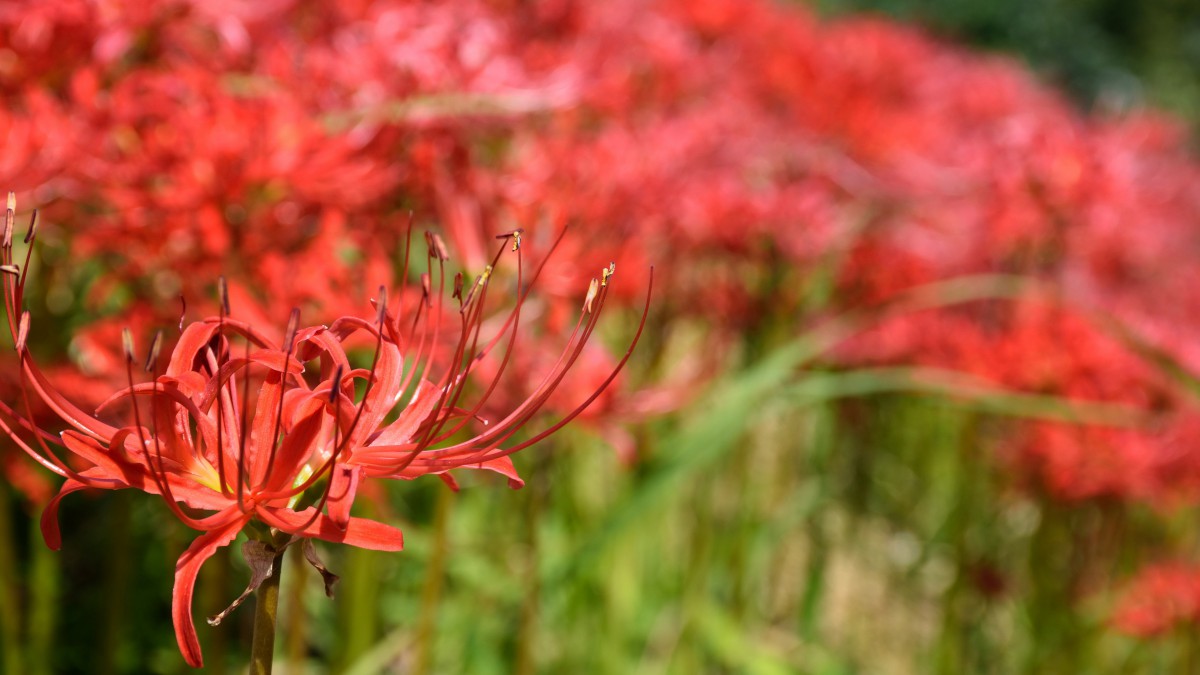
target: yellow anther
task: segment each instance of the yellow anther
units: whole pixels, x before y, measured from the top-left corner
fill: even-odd
[[[615,263],[611,262],[607,268],[602,268],[601,287],[607,287],[609,280],[615,273]]]

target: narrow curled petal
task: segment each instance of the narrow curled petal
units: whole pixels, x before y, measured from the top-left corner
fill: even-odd
[[[473,466],[480,469],[486,469],[501,474],[507,478],[509,487],[513,489],[519,489],[523,487],[525,483],[518,473],[509,455],[501,457],[485,461]]]
[[[47,547],[54,551],[61,550],[61,534],[58,523],[57,515],[60,502],[67,495],[87,488],[86,484],[68,478],[58,493],[47,505],[43,511],[40,521],[40,528]]]
[[[196,579],[201,566],[221,547],[228,545],[238,534],[249,518],[248,516],[236,520],[221,528],[210,531],[197,538],[177,561],[172,606],[172,616],[179,647],[187,663],[194,668],[200,668],[203,664],[202,656],[192,614],[192,600]]]
[[[314,537],[327,541],[341,543],[362,548],[385,551],[399,551],[403,549],[403,536],[400,530],[391,526],[368,519],[355,517],[349,518],[344,529],[340,528],[329,515],[321,514],[313,519],[314,509],[310,507],[298,513],[290,510],[260,507],[257,512],[259,517],[269,525],[290,533],[305,537]]]

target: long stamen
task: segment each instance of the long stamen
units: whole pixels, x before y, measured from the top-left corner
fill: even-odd
[[[37,227],[38,210],[34,209],[31,214],[30,224],[27,232],[24,238],[24,243],[28,245],[26,250],[24,263],[17,284],[22,294],[26,284],[26,280],[30,264],[33,247],[33,242],[36,235]]]
[[[217,422],[217,459],[220,491],[223,496],[229,497],[232,493],[226,477],[224,442],[224,386],[219,385],[215,401]],[[215,357],[212,369],[214,377],[219,374],[221,362],[221,342],[224,338],[225,328],[225,319],[228,313],[228,297],[224,277],[220,277],[218,284],[219,290],[218,329],[214,337]]]
[[[237,502],[240,510],[245,511],[244,495],[247,484],[246,458],[248,441],[248,431],[247,424],[249,413],[247,407],[249,403],[250,361],[249,357],[250,351],[250,342],[246,339],[244,346],[245,371],[242,377],[242,394],[240,402],[239,431],[239,445],[237,469]]]
[[[285,352],[284,368],[281,374],[279,401],[275,417],[271,439],[271,448],[267,464],[266,476],[269,477],[275,460],[278,447],[282,441],[278,441],[283,414],[284,402],[290,365],[290,360],[293,354],[296,335],[299,326],[300,308],[293,308],[290,314],[284,338]]]
[[[496,372],[489,385],[472,409],[452,429],[433,438],[431,443],[442,442],[457,433],[468,424],[471,419],[475,418],[497,388],[509,362],[515,344],[521,308],[528,291],[522,286],[523,268],[523,257],[520,251],[520,229],[513,232],[514,240],[513,249],[517,254],[517,284],[518,296],[513,310],[503,328],[482,352],[475,353],[475,343],[472,344],[471,352],[476,354],[471,363],[476,363],[482,359],[500,336],[507,333],[509,336],[504,353]],[[471,369],[470,362],[462,375],[464,381]],[[502,330],[511,324],[511,331]],[[456,397],[451,407],[458,402]],[[543,265],[538,266],[539,274]],[[482,314],[482,298],[480,312]]]
[[[131,404],[133,408],[134,424],[139,441],[141,454],[148,470],[159,491],[160,496],[171,511],[186,525],[195,529],[204,529],[200,521],[191,517],[183,512],[173,495],[165,468],[157,433],[153,434],[155,442],[155,450],[154,457],[149,456],[147,452],[148,440],[145,435],[145,430],[141,422],[140,411],[136,396],[131,396]],[[126,348],[126,373],[130,391],[134,391],[135,383],[133,373],[133,365],[136,359],[132,351],[132,336],[126,328],[124,333]],[[159,390],[156,376],[153,383],[152,406],[156,406]],[[157,415],[154,408],[151,415]],[[157,468],[154,464],[157,457]]]
[[[368,398],[376,379],[375,375],[382,348],[383,333],[381,325],[375,332],[376,338],[376,343],[371,365],[361,401],[356,407],[355,415],[341,442],[335,441],[330,458],[301,485],[291,490],[289,494],[300,494],[316,483],[319,478],[327,473],[331,476],[340,455],[349,451],[349,444],[361,419]],[[335,410],[335,438],[340,419],[340,395],[338,395]],[[342,367],[339,363],[335,381],[340,385]],[[378,316],[385,317],[386,311],[380,311]],[[332,395],[337,395],[338,389],[336,386]],[[271,494],[271,498],[282,495]]]
[[[333,477],[341,447],[339,440],[341,397],[341,383],[343,375],[343,367],[339,364],[336,370],[330,393],[330,402],[334,407],[333,441],[332,445],[334,449],[325,465],[300,486],[291,490],[292,494],[301,494],[315,483],[319,476],[327,473],[329,477],[320,498],[314,506],[314,511],[312,515],[298,531],[303,531],[313,524],[319,517],[327,502],[332,487]],[[353,431],[347,431],[344,438],[349,438]]]
[[[597,398],[603,393],[621,371],[631,356],[644,330],[649,311],[653,287],[653,266],[650,271],[646,302],[638,328],[630,345],[622,359],[602,384],[583,402],[556,424],[525,441],[504,450],[498,454],[490,455],[479,461],[486,461],[508,455],[530,446],[540,441],[559,430],[580,414]]]
[[[599,305],[577,340],[572,337],[575,347],[567,350],[571,356],[551,370],[551,375],[538,388],[538,392],[492,430],[462,444],[436,450],[426,451],[426,456],[434,461],[430,463],[445,468],[487,461],[508,455],[542,440],[575,418],[603,392],[624,367],[643,331],[648,314],[653,285],[653,268],[651,268],[646,304],[638,330],[627,352],[612,373],[588,399],[556,424],[532,438],[509,448],[492,452],[501,444],[517,432],[536,412],[545,402],[577,358],[597,323],[600,308],[607,296],[608,288],[603,286],[599,299]],[[406,468],[421,451],[419,447],[400,465],[399,470]],[[437,460],[438,457],[465,455],[459,459]]]
[[[21,367],[19,371],[19,384],[26,417],[22,417],[6,405],[0,404],[0,411],[9,416],[20,426],[32,432],[35,442],[41,449],[41,453],[36,452],[26,443],[13,433],[8,434],[31,458],[55,473],[88,485],[101,485],[105,482],[86,478],[76,472],[49,447],[47,440],[57,443],[62,443],[58,439],[43,431],[31,421],[35,419],[28,387],[28,378],[32,376],[36,379],[39,374],[31,365],[26,345],[30,324],[30,316],[28,311],[24,311],[19,322],[20,327],[17,331],[16,346]],[[12,428],[5,424],[5,430]]]
[[[410,457],[401,468],[407,467],[421,450],[452,435],[462,428],[482,407],[495,388],[501,373],[496,376],[483,398],[455,429],[445,434],[441,433],[456,406],[473,365],[479,357],[468,362],[460,373],[468,333],[473,333],[470,351],[475,354],[487,293],[491,278],[491,271],[498,262],[505,249],[502,245],[485,271],[478,300],[472,308],[470,318],[464,322],[463,331],[449,370],[438,387],[442,394],[433,409],[440,411],[444,410],[445,414],[439,414],[440,418],[423,428],[420,440],[416,442]],[[509,351],[514,340],[523,297],[522,288],[523,266],[519,243],[519,230],[496,237],[507,242],[511,237],[518,257],[518,303],[506,321],[501,334],[506,333],[510,323],[513,328],[509,342]],[[453,383],[453,393],[447,395],[446,388],[447,383]],[[507,364],[508,356],[507,352],[500,370]],[[474,332],[469,329],[469,325],[475,325]],[[495,338],[488,347],[495,344]]]

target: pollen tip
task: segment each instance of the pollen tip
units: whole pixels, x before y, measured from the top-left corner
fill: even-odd
[[[300,312],[299,307],[293,307],[289,315],[289,318],[285,332],[284,345],[285,349],[290,350],[294,343],[299,324]]]
[[[601,279],[601,287],[607,287],[608,284],[611,277],[615,275],[615,262],[610,262],[607,268],[602,268]]]
[[[27,310],[22,313],[19,323],[17,338],[15,344],[16,349],[18,353],[24,352],[26,348],[27,340],[30,327],[31,317],[29,311]]]
[[[162,330],[156,332],[151,344],[144,367],[145,372],[151,372],[158,360],[160,354],[162,341]]]
[[[524,232],[524,228],[517,228],[513,230],[496,236],[496,239],[506,240],[511,238],[513,242],[511,250],[515,252],[519,250],[521,243],[521,237]]]
[[[441,261],[445,261],[449,259],[448,250],[442,238],[437,233],[426,233],[430,247],[430,255]]]
[[[11,248],[12,242],[12,231],[15,219],[15,193],[10,191],[7,198],[7,208],[5,216],[2,244],[0,244],[5,249]]]
[[[377,308],[377,323],[382,326],[385,322],[387,314],[387,288],[380,284],[378,291]]]
[[[231,313],[227,279],[222,275],[218,277],[218,284],[219,302],[224,315],[229,316]]]
[[[30,244],[36,236],[38,221],[38,209],[32,211],[29,228],[23,240],[25,244]]]
[[[135,361],[135,357],[134,344],[132,334],[129,328],[124,328],[122,331],[122,339],[124,352],[127,362],[131,363]]]

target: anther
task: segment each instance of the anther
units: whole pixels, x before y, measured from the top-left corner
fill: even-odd
[[[430,252],[430,256],[436,258],[441,261],[445,261],[449,259],[448,250],[444,242],[437,233],[426,232],[426,237]]]
[[[329,401],[332,405],[337,399],[343,374],[343,367],[340,363],[336,369],[330,393]]]
[[[122,331],[123,348],[127,362],[132,363],[136,360],[135,355],[133,339],[132,334],[129,328],[124,328]]]
[[[381,285],[379,288],[379,297],[377,301],[377,324],[382,327],[384,325],[387,311],[387,291],[385,287]]]
[[[428,273],[421,273],[421,281],[424,299],[427,307],[432,307],[431,282]]]
[[[162,331],[158,330],[154,336],[144,367],[145,372],[151,372],[156,364],[160,354],[162,339]]]
[[[299,308],[294,307],[290,313],[285,333],[284,342],[284,349],[290,351],[293,347],[299,324],[300,312]]]
[[[7,204],[3,234],[2,245],[4,249],[10,249],[12,244],[12,232],[15,220],[15,210],[16,204],[15,193],[10,191],[7,195]]]
[[[523,233],[523,228],[518,228],[510,232],[497,236],[496,239],[506,239],[511,238],[513,241],[511,250],[515,252],[519,250],[521,243],[521,237]]]
[[[463,273],[457,272],[454,278],[454,288],[452,298],[459,300],[461,305],[463,300],[462,294],[463,286]]]
[[[611,262],[607,268],[602,269],[601,283],[601,287],[607,287],[609,280],[615,273],[615,262]]]
[[[0,266],[0,273],[8,274],[15,276],[19,276],[20,272],[20,268],[15,264],[4,264]]]
[[[29,228],[23,240],[25,244],[29,244],[35,239],[37,228],[38,209],[32,211]]]
[[[187,309],[186,298],[181,294],[179,298],[181,306],[180,315],[178,326],[179,331],[182,332],[184,327],[185,320]]]
[[[600,285],[597,279],[593,278],[590,283],[585,299],[584,306],[585,313],[592,313],[593,309],[593,303],[599,292]]]
[[[225,316],[230,316],[231,314],[228,287],[226,278],[223,275],[218,278],[218,289],[220,305]]]
[[[29,311],[27,310],[22,313],[19,323],[17,338],[14,346],[19,354],[25,351],[31,320]]]

